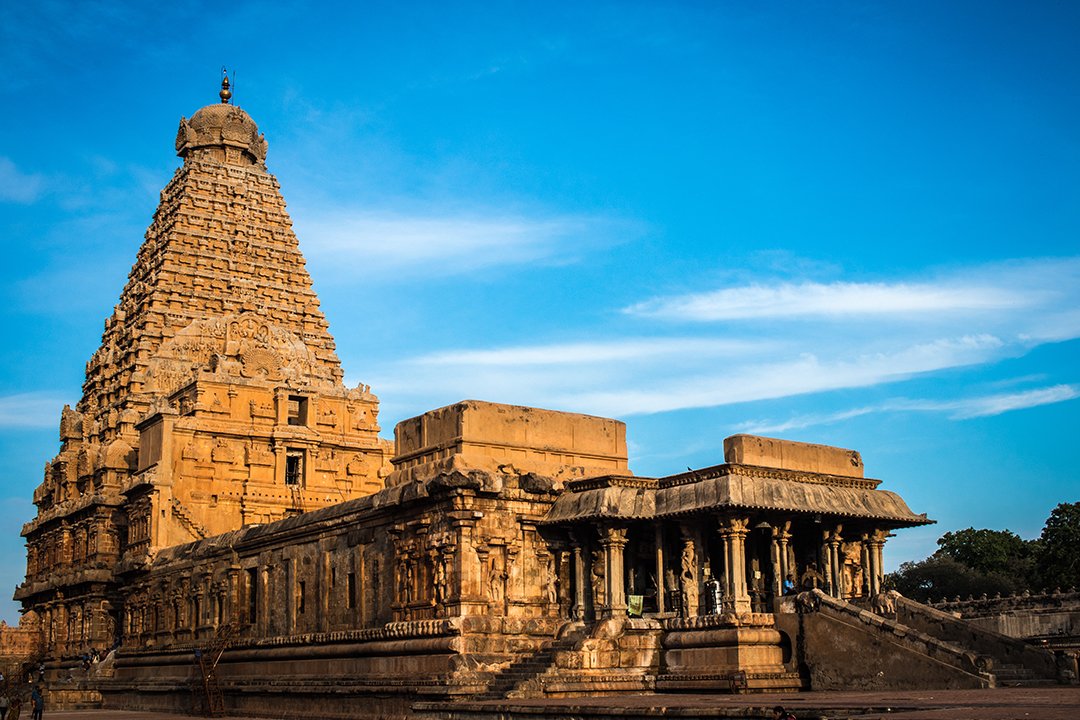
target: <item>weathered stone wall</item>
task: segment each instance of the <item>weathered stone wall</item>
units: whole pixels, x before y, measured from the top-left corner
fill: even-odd
[[[585,415],[471,400],[467,400],[400,422],[395,429],[396,447],[392,483],[410,482],[435,468],[441,469],[450,457],[469,458],[469,467],[484,470],[494,470],[504,466],[523,472],[534,472],[554,479],[559,485],[567,479],[616,472],[628,474],[625,425],[617,420]]]
[[[26,661],[41,651],[39,620],[31,613],[22,617],[18,626],[9,626],[5,621],[0,621],[0,661],[5,667]]]

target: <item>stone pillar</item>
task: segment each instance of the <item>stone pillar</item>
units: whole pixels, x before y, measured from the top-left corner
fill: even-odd
[[[503,575],[505,576],[504,585],[505,611],[509,616],[512,599],[516,603],[522,600],[524,592],[523,585],[523,572],[519,562],[521,555],[520,548],[513,545],[507,545],[505,553]]]
[[[877,530],[869,534],[868,543],[868,552],[870,569],[869,578],[870,595],[873,596],[881,592],[883,577],[883,546],[889,534],[889,530]]]
[[[223,615],[227,622],[235,623],[238,628],[242,624],[241,620],[240,609],[242,605],[240,601],[240,575],[241,569],[235,565],[230,567],[227,573],[227,583],[225,597],[225,606]]]
[[[722,518],[720,526],[721,537],[724,542],[725,554],[725,562],[727,569],[725,595],[731,606],[731,611],[737,614],[751,613],[751,605],[746,580],[746,564],[745,539],[748,533],[749,518]]]
[[[734,596],[734,582],[731,564],[731,536],[720,527],[719,532],[722,548],[722,555],[724,566],[723,576],[720,578],[722,594],[722,612],[734,612],[733,600]]]
[[[572,577],[574,571],[573,566],[573,556],[567,547],[559,547],[555,554],[556,560],[556,570],[559,579],[558,590],[558,616],[574,619],[573,608],[574,602],[572,591],[574,584]]]
[[[663,535],[661,525],[658,522],[654,528],[655,568],[655,590],[657,602],[657,611],[661,614],[665,612],[664,561]]]
[[[269,594],[271,585],[270,574],[272,569],[270,565],[266,565],[258,572],[258,582],[259,586],[256,595],[256,615],[257,621],[256,626],[257,630],[256,634],[260,637],[265,637],[268,633],[268,607],[270,603],[270,599]]]
[[[780,528],[776,527],[771,527],[770,534],[770,557],[772,576],[772,591],[774,599],[782,596],[783,592],[783,579],[784,575],[783,566],[783,555],[780,544]]]
[[[603,617],[622,617],[626,615],[627,607],[625,593],[624,564],[624,552],[627,541],[627,532],[625,528],[615,527],[607,527],[602,530],[600,540],[603,550],[605,573],[605,595],[606,603],[602,611]]]
[[[319,632],[326,632],[329,626],[331,583],[330,577],[331,573],[331,557],[329,552],[321,549],[319,559],[317,585],[316,590],[317,594],[317,628]]]
[[[353,604],[354,613],[350,618],[350,622],[354,622],[354,619],[359,619],[359,628],[367,627],[369,623],[368,611],[369,605],[366,601],[367,597],[367,579],[365,573],[365,543],[358,542],[352,557],[352,568],[354,583],[352,588],[353,596],[350,600]]]
[[[679,566],[679,578],[683,617],[693,617],[698,615],[700,591],[699,568],[699,562],[693,528],[684,524],[682,528],[682,548]]]
[[[454,543],[456,550],[452,559],[450,584],[448,591],[447,616],[483,615],[488,612],[485,588],[486,579],[484,573],[484,560],[487,554],[481,552],[475,537],[476,523],[484,516],[481,512],[463,508],[454,510],[450,515],[456,538]]]
[[[780,525],[776,530],[780,556],[780,579],[779,581],[782,594],[783,582],[789,574],[793,576],[793,581],[797,583],[797,578],[794,578],[795,570],[790,558],[791,552],[790,544],[791,538],[791,521],[787,521]]]
[[[577,538],[571,537],[571,544],[573,556],[574,590],[574,601],[572,612],[573,619],[579,621],[584,620],[586,607],[585,596],[585,589],[587,581],[585,574],[585,565],[582,545]]]
[[[873,584],[873,570],[872,555],[869,543],[869,536],[864,533],[860,539],[860,565],[862,573],[864,587],[859,587],[859,594],[861,595],[865,587],[867,597],[873,596],[871,591]]]
[[[835,597],[842,597],[841,565],[842,559],[840,550],[842,525],[838,524],[834,531],[826,531],[825,536],[829,563],[827,569],[827,576],[831,595]]]
[[[297,597],[296,584],[296,561],[289,559],[283,561],[284,565],[285,579],[285,591],[284,604],[285,626],[284,630],[286,635],[293,634],[296,630]]]

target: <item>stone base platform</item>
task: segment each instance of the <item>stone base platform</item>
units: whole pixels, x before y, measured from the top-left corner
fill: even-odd
[[[417,720],[655,720],[659,718],[677,718],[681,720],[711,720],[742,718],[772,718],[772,708],[781,704],[801,720],[1018,720],[1024,718],[1038,718],[1042,720],[1073,720],[1080,716],[1080,689],[1067,687],[968,690],[881,692],[811,692],[740,695],[663,694],[594,698],[508,700],[483,703],[461,703],[453,705],[418,704],[413,707]]]
[[[858,720],[1014,720],[1021,718],[1038,718],[1042,720],[1072,720],[1080,716],[1080,689],[1068,687],[934,691],[874,692],[807,692],[748,696],[716,695],[642,695],[596,698],[546,699],[460,703],[452,705],[417,704],[414,716],[420,720],[485,720],[490,717],[505,720],[564,720],[571,717],[581,720],[654,720],[658,718],[678,718],[682,720],[716,720],[720,718],[771,718],[772,706],[783,705],[801,719]],[[111,710],[59,711],[45,710],[48,720],[179,720],[183,715],[154,712],[131,712]],[[222,720],[255,720],[249,716],[232,716]]]

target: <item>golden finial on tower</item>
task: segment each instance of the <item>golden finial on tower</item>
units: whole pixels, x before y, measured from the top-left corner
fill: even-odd
[[[222,75],[223,77],[221,87],[219,94],[222,103],[229,103],[232,96],[232,93],[230,89],[230,81],[225,67],[223,65],[222,70]]]

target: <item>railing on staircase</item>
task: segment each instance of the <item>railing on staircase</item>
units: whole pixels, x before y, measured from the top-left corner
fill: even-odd
[[[991,660],[988,664],[990,670],[1004,679],[1008,676],[1015,675],[1017,680],[1025,679],[1059,682],[1066,680],[1060,676],[1057,660],[1051,652],[1031,645],[1023,641],[985,628],[929,606],[901,596],[896,599],[896,620],[907,626],[967,649]],[[1028,672],[1017,672],[1020,668]]]
[[[206,715],[208,717],[225,717],[224,697],[219,682],[216,669],[222,654],[235,634],[235,628],[230,623],[219,627],[213,639],[204,647],[196,650],[196,656]]]
[[[982,677],[987,686],[993,686],[994,679],[987,671],[985,660],[978,655],[929,634],[861,608],[851,603],[833,597],[818,588],[800,594],[797,599],[802,611],[825,612],[844,618],[850,623],[855,623],[893,635],[915,648],[919,653],[974,676]]]

